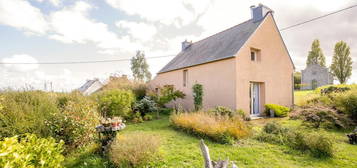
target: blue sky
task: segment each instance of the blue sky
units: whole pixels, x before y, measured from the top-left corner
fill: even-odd
[[[149,1],[137,0],[0,0],[0,62],[56,62],[119,59],[129,58],[135,55],[135,50],[144,50],[147,57],[178,54],[181,43],[186,39],[196,41],[250,19],[250,6],[262,3],[268,6],[275,11],[274,16],[280,28],[336,10],[355,4],[356,0],[343,1],[327,0],[318,0],[314,1],[304,0],[294,2],[281,0],[270,1],[264,0],[260,1],[204,0],[153,0]],[[62,91],[69,91],[82,85],[87,79],[98,78],[104,80],[112,73],[126,74],[131,75],[129,62],[61,65],[42,65],[37,64],[25,65],[0,65],[0,88],[10,87],[17,89],[29,85],[37,89],[43,89],[44,83],[52,82],[55,90]],[[357,46],[357,19],[353,14],[357,12],[357,8],[282,32],[283,37],[298,71],[304,68],[306,57],[312,41],[316,38],[320,39],[322,48],[327,59],[327,65],[331,62],[333,47],[337,41],[344,40],[350,45],[353,58],[357,63],[357,54],[354,50]],[[150,71],[154,74],[164,66],[172,57],[149,59]],[[349,82],[357,82],[357,64],[353,63],[353,75]]]

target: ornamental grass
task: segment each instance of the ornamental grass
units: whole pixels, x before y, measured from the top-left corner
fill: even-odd
[[[223,116],[219,115],[219,116],[205,112],[194,112],[190,113],[183,113],[175,114],[171,115],[170,119],[171,125],[175,128],[183,131],[200,137],[207,138],[220,143],[226,143],[231,144],[235,142],[236,140],[244,138],[250,135],[251,131],[250,127],[247,124],[241,117],[235,117]]]

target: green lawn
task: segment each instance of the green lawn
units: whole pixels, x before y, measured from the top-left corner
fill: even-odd
[[[301,105],[305,102],[307,98],[309,98],[315,95],[313,91],[314,90],[304,90],[302,91],[294,91],[294,104],[297,105]]]
[[[260,142],[251,138],[242,141],[236,145],[226,145],[218,144],[205,139],[205,141],[209,148],[213,160],[229,158],[230,160],[235,161],[239,167],[290,167],[356,167],[357,163],[357,146],[354,146],[347,143],[347,140],[343,132],[330,131],[329,134],[333,137],[335,137],[335,144],[336,150],[334,158],[322,159],[318,159],[311,156],[309,154],[290,149],[289,147]],[[130,125],[122,132],[119,133],[123,135],[127,133],[135,131],[142,131],[158,135],[161,137],[162,144],[160,150],[161,159],[150,164],[155,167],[202,167],[203,159],[198,146],[199,142],[199,138],[194,137],[173,129],[169,126],[168,116],[164,118],[139,124],[134,124]],[[300,122],[286,119],[273,119],[291,127],[296,127],[300,125]],[[265,123],[269,121],[265,119],[261,120],[252,121],[252,124],[255,125],[255,130],[259,129]]]

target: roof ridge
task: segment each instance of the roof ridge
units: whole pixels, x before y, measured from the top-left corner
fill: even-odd
[[[205,40],[209,38],[224,32],[234,28],[238,26],[247,22],[251,21],[253,19],[248,19],[250,20],[247,20],[231,27],[226,29],[213,34],[204,38],[193,43],[191,44],[194,44]]]

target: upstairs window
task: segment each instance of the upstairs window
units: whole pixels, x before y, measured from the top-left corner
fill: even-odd
[[[251,52],[251,61],[256,61],[256,52],[252,51]]]
[[[250,57],[251,61],[260,61],[260,50],[258,49],[251,48],[250,53]]]
[[[188,82],[188,70],[183,70],[183,86],[186,87]]]

